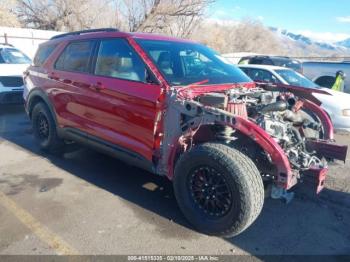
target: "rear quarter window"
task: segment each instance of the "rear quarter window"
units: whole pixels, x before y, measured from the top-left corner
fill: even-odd
[[[95,42],[90,40],[88,41],[72,42],[68,44],[57,60],[55,64],[55,69],[63,71],[77,72],[81,72],[85,73],[89,72],[89,66],[93,51]]]
[[[35,64],[33,65],[38,67],[43,65],[45,63],[49,56],[50,56],[57,46],[57,44],[53,44],[55,45],[48,45],[40,47],[37,52],[34,58],[34,61],[32,62]]]

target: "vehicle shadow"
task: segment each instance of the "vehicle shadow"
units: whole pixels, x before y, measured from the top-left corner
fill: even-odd
[[[350,254],[350,201],[350,194],[346,192],[339,192],[325,188],[324,197],[316,198],[300,192],[290,204],[285,204],[278,200],[266,199],[263,210],[256,222],[242,234],[226,241],[250,254],[257,255],[286,254]],[[135,205],[184,227],[184,231],[193,230],[192,226],[186,221],[178,207],[173,193],[172,184],[165,178],[156,176],[89,149],[79,149],[66,153],[60,157],[43,153],[37,147],[32,137],[30,124],[22,108],[9,108],[7,112],[0,110],[0,147],[1,139],[9,141],[35,154],[40,155],[50,160],[56,166],[96,186],[128,201]],[[170,235],[174,232],[166,232],[170,229],[167,223],[161,231],[165,234]],[[143,216],[143,212],[135,211],[135,215]],[[147,222],[152,223],[151,218]],[[156,226],[162,226],[155,222]]]

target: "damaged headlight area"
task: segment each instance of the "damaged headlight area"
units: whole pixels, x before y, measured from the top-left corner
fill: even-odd
[[[234,86],[234,88],[217,92],[201,92],[196,88],[197,95],[186,99],[186,94],[182,93],[180,100],[174,95],[170,100],[177,109],[173,111],[178,113],[181,134],[193,145],[207,139],[220,140],[244,153],[252,159],[260,171],[264,180],[269,180],[280,188],[289,189],[306,174],[325,174],[327,167],[327,160],[332,159],[346,160],[347,146],[336,146],[330,138],[333,134],[326,136],[329,131],[322,120],[323,114],[322,109],[315,113],[312,109],[318,108],[316,105],[289,92],[276,92],[257,87]],[[174,125],[174,112],[168,125],[172,127],[172,132],[177,129]],[[196,132],[206,125],[210,126],[210,131]],[[315,180],[319,181],[319,175],[315,176]],[[317,192],[321,191],[319,182]],[[256,137],[258,132],[263,138]],[[268,139],[263,133],[268,134]],[[203,139],[203,134],[208,137]]]
[[[350,109],[346,109],[342,110],[342,115],[348,117],[350,117]]]

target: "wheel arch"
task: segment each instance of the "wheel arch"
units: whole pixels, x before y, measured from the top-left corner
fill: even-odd
[[[322,108],[314,103],[308,100],[306,100],[305,99],[304,104],[305,109],[310,110],[314,115],[318,117],[325,130],[324,139],[329,139],[333,140],[334,138],[334,128],[330,114],[325,110],[327,109]]]
[[[26,110],[28,114],[28,115],[31,119],[33,109],[36,104],[40,102],[43,102],[48,108],[57,126],[57,120],[54,108],[52,106],[51,102],[49,98],[45,92],[39,89],[34,89],[29,93],[26,105]]]
[[[206,128],[211,127],[216,125],[221,126],[226,126],[238,131],[244,136],[252,140],[268,154],[271,156],[272,162],[276,169],[277,174],[276,175],[277,179],[276,182],[278,186],[288,189],[292,187],[296,182],[296,177],[291,168],[289,161],[282,148],[261,128],[255,124],[248,120],[238,116],[236,116],[230,121],[216,121],[215,124],[207,125],[201,128]],[[168,178],[171,179],[173,178],[175,164],[178,159],[181,146],[182,146],[180,142],[182,137],[180,137],[175,140],[178,142],[172,149],[172,153],[170,155],[168,163],[169,163],[169,167]],[[213,133],[209,133],[206,140],[202,138],[197,140],[197,142],[202,143],[206,142],[213,141],[214,137]]]

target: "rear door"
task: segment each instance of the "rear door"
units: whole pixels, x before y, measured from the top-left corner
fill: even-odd
[[[89,95],[84,100],[84,113],[86,117],[85,123],[89,133],[103,140],[112,144],[117,145],[137,153],[150,160],[152,159],[153,154],[154,134],[155,122],[157,111],[157,101],[160,95],[161,90],[158,84],[146,83],[150,73],[143,61],[135,51],[129,44],[126,39],[120,38],[100,39],[96,51],[92,72],[93,76]]]
[[[89,96],[93,94],[91,88],[92,78],[90,73],[93,54],[96,47],[97,41],[93,40],[85,40],[81,41],[73,41],[67,44],[52,66],[52,70],[48,72],[48,78],[51,79],[50,84],[47,88],[47,92],[55,105],[59,126],[67,128],[75,128],[87,132],[90,128],[86,123],[86,121],[89,117],[86,112],[86,105],[89,100]]]

